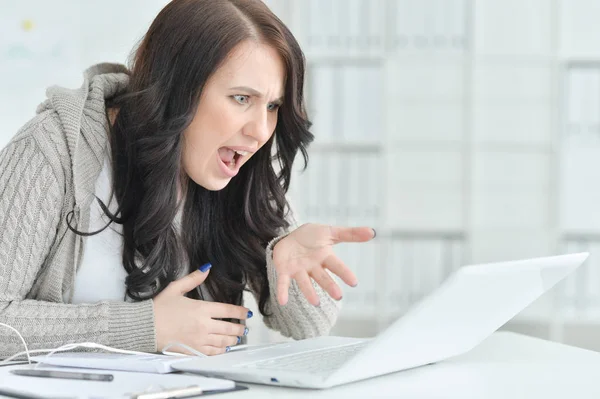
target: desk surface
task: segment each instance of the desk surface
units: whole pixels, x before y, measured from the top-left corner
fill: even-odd
[[[547,399],[572,397],[600,399],[600,353],[577,348],[509,332],[497,332],[469,353],[441,363],[379,377],[322,391],[271,387],[250,384],[250,390],[226,395],[230,399],[245,398],[305,398],[309,396],[313,398],[451,398],[472,399],[539,398]]]
[[[526,398],[561,399],[569,397],[600,399],[600,353],[577,348],[509,332],[497,332],[469,353],[441,363],[392,374],[325,390],[310,390],[265,386],[250,384],[250,390],[213,396],[215,399],[262,398],[411,398],[424,399],[437,398],[484,399]],[[9,367],[0,367],[0,386],[2,386],[3,373],[8,373]],[[88,397],[92,392],[82,392],[82,397]],[[150,382],[153,375],[147,375]]]

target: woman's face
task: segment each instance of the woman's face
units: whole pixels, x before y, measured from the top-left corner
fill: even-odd
[[[284,65],[277,51],[269,46],[250,41],[246,41],[236,46],[224,63],[209,79],[204,87],[194,119],[184,132],[183,167],[189,178],[199,185],[209,190],[222,190],[255,152],[259,150],[272,136],[277,122],[278,112],[283,96],[285,73]]]

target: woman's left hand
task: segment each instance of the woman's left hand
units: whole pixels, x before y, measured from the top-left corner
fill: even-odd
[[[356,287],[357,279],[353,272],[334,254],[333,247],[336,243],[349,242],[367,242],[375,237],[375,231],[367,227],[338,227],[315,224],[305,224],[292,232],[276,244],[273,250],[273,259],[277,273],[277,301],[282,305],[287,304],[289,287],[292,278],[296,280],[300,289],[312,305],[319,306],[319,298],[313,286],[311,278],[317,282],[333,299],[340,300],[342,296],[341,289],[329,274],[326,269],[337,275],[347,284]]]

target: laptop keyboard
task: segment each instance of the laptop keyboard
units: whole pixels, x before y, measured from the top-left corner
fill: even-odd
[[[273,369],[297,372],[306,372],[312,374],[327,374],[331,373],[356,354],[368,344],[368,342],[360,342],[360,343],[339,347],[330,348],[272,358],[251,363],[242,364],[236,367],[252,368],[257,369]]]

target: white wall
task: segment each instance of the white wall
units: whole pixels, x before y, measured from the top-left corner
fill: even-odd
[[[164,0],[129,0],[125,2],[114,0],[83,2],[68,0],[43,1],[37,0],[0,0],[0,147],[4,146],[22,125],[34,115],[37,105],[44,100],[46,88],[55,84],[76,88],[81,84],[83,71],[94,63],[107,61],[125,63],[131,50],[144,33],[157,13],[168,1]]]

